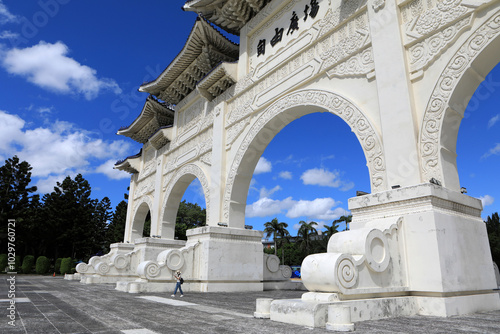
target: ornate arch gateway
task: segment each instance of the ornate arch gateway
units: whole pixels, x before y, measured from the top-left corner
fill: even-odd
[[[117,131],[143,144],[142,151],[117,163],[114,167],[132,174],[124,243],[112,244],[110,253],[78,266],[80,278],[87,283],[116,281],[118,289],[131,292],[172,290],[172,271],[181,269],[187,282],[185,291],[252,291],[287,285],[291,271],[276,258],[262,253],[262,232],[245,228],[246,196],[255,165],[272,138],[291,121],[311,112],[329,112],[339,116],[351,127],[364,151],[370,175],[371,193],[348,200],[353,217],[350,231],[336,233],[330,240],[327,253],[310,255],[302,263],[302,282],[309,292],[303,294],[302,301],[275,300],[257,306],[256,316],[297,324],[343,330],[352,328],[351,322],[387,317],[418,314],[448,316],[500,308],[500,301],[485,227],[481,218],[482,202],[461,193],[455,151],[458,128],[469,97],[500,59],[500,1],[477,0],[189,0],[183,9],[200,13],[185,46],[158,78],[141,86],[140,91],[150,93],[140,114],[132,124]],[[187,231],[188,241],[174,239],[175,214],[186,187],[195,177],[201,181],[207,205],[207,226]],[[138,222],[147,208],[151,213],[152,225],[150,238],[138,238]],[[240,36],[239,46],[219,33],[213,25]]]

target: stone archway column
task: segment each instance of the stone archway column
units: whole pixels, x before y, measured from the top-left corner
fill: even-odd
[[[401,43],[401,34],[396,1],[371,1],[367,4],[376,74],[376,81],[378,93],[380,114],[385,161],[387,171],[388,187],[399,185],[403,187],[421,183],[418,164],[417,143],[417,138],[409,75],[407,69],[404,47]]]
[[[150,237],[155,236],[161,235],[160,228],[162,221],[161,213],[162,195],[161,197],[162,189],[162,180],[163,154],[156,162],[156,167],[155,182],[153,202],[153,206],[151,214],[151,222]]]
[[[131,179],[129,193],[129,197],[127,205],[127,211],[126,224],[124,238],[124,243],[133,243],[133,240],[131,240],[132,236],[132,229],[134,210],[133,210],[135,202],[134,199],[134,194],[136,186],[138,175],[137,173],[131,175]]]
[[[222,204],[225,187],[226,162],[225,141],[225,123],[224,125],[226,104],[224,101],[217,105],[214,109],[213,135],[212,156],[212,164],[210,170],[210,195],[209,193],[211,206],[207,219],[207,225],[212,226],[218,226],[218,223],[222,221]]]

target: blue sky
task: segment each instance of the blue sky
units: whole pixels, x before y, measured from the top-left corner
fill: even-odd
[[[147,95],[136,91],[141,83],[154,79],[166,67],[182,48],[197,15],[180,10],[183,1],[150,0],[136,1],[86,1],[64,0],[28,1],[0,0],[0,157],[2,161],[16,154],[33,166],[33,182],[42,194],[53,190],[55,183],[66,176],[81,173],[90,181],[94,198],[110,197],[114,208],[122,198],[129,184],[129,174],[111,169],[116,161],[139,151],[140,145],[127,138],[115,135],[120,126],[130,125],[140,112]],[[247,224],[261,230],[264,223],[275,217],[289,224],[289,230],[293,236],[300,220],[329,224],[343,214],[348,214],[347,201],[357,190],[370,191],[366,162],[355,136],[339,118],[327,113],[307,115],[285,127],[268,146],[255,171],[247,201]],[[497,66],[472,99],[460,128],[457,147],[460,180],[470,196],[482,198],[484,206],[483,218],[499,210],[500,195],[498,171],[500,163],[500,66]],[[195,183],[186,190],[185,199],[205,205],[199,184]]]

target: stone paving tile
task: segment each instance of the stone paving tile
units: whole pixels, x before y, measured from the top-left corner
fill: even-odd
[[[279,323],[268,320],[252,318],[256,299],[267,297],[278,299],[300,298],[302,291],[273,291],[242,293],[187,293],[184,298],[171,298],[169,293],[130,294],[114,290],[115,284],[86,285],[76,281],[66,281],[59,277],[18,275],[16,279],[16,298],[29,298],[30,302],[16,304],[17,318],[16,327],[9,327],[3,313],[0,322],[0,333],[16,334],[20,333],[67,334],[85,333],[100,334],[123,334],[130,329],[132,333],[154,333],[158,334],[195,333],[235,333],[256,334],[268,333],[277,334],[286,333],[309,334],[332,333],[323,328],[315,328]],[[500,311],[445,318],[414,316],[356,323],[356,333],[500,333]],[[8,287],[5,278],[0,283],[0,292]],[[191,303],[190,305],[176,305],[176,301]],[[152,300],[144,298],[150,295]]]

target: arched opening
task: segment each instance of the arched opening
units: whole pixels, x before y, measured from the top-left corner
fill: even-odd
[[[490,98],[496,95],[499,96],[500,77],[494,78],[500,75],[500,71],[497,65],[500,60],[500,56],[496,55],[496,59],[492,59],[492,52],[497,53],[500,48],[500,38],[496,38],[496,42],[490,44],[470,65],[458,83],[450,99],[449,106],[444,115],[440,137],[442,169],[444,183],[446,187],[458,191],[461,187],[457,165],[457,142],[459,129],[464,118],[468,118],[480,121],[480,117],[487,117],[487,109],[489,105],[492,112],[495,108],[495,104],[489,104]],[[485,127],[482,131],[479,127],[476,131],[476,139],[487,134]],[[467,160],[462,160],[463,165],[467,165]],[[464,148],[469,145],[464,142]],[[479,116],[480,112],[484,115]],[[496,65],[497,69],[493,70]]]
[[[144,237],[149,237],[151,222],[150,208],[147,202],[142,202],[136,210],[132,225],[131,234],[131,242],[135,242],[136,239]],[[149,229],[146,223],[148,220],[149,217]]]
[[[291,94],[281,99],[268,108],[252,126],[238,151],[228,178],[228,187],[224,201],[225,209],[224,215],[228,220],[229,226],[237,228],[243,228],[245,223],[245,211],[247,203],[247,196],[254,171],[262,154],[273,138],[286,126],[296,119],[309,114],[327,112],[340,116],[342,119],[355,134],[358,142],[361,146],[365,157],[364,166],[368,161],[369,179],[371,191],[375,191],[385,188],[385,165],[383,161],[380,142],[377,134],[369,121],[359,109],[347,100],[335,94],[323,91],[304,91]],[[307,129],[307,131],[314,131],[314,129]]]
[[[349,215],[348,206],[348,199],[355,196],[356,190],[370,192],[369,175],[364,154],[360,144],[348,125],[341,118],[329,113],[312,113],[296,119],[283,128],[273,139],[265,149],[254,172],[248,192],[245,214],[245,223],[263,231],[263,224],[276,217],[278,221],[287,223],[290,234],[296,235],[300,221],[315,221],[319,229],[344,215]],[[339,231],[346,229],[345,222],[339,226]]]
[[[419,142],[423,182],[434,178],[441,182],[443,186],[451,190],[460,191],[461,185],[457,165],[457,138],[460,125],[466,113],[466,107],[470,111],[477,108],[479,102],[484,99],[484,92],[497,89],[496,83],[486,80],[489,72],[499,63],[500,36],[497,23],[498,15],[494,14],[484,24],[471,34],[449,61],[438,80],[427,105],[422,124]],[[475,98],[471,99],[475,93]]]
[[[187,165],[177,172],[170,182],[165,193],[166,198],[163,208],[161,228],[160,234],[162,238],[171,239],[186,239],[185,234],[187,229],[199,226],[206,222],[206,218],[208,209],[208,189],[206,177],[202,169],[195,165]]]
[[[196,177],[187,188],[179,204],[177,212],[175,228],[175,239],[183,240],[187,240],[186,231],[190,229],[205,226],[207,218],[206,215],[206,202],[202,186],[199,180]]]
[[[498,107],[500,103],[500,64],[498,64],[485,76],[485,80],[481,82],[470,99],[465,111],[456,143],[457,155],[456,161],[458,173],[460,177],[460,185],[462,192],[466,191],[468,195],[481,199],[483,206],[483,219],[500,210],[500,190],[497,183],[498,175],[498,166],[500,166],[500,111]]]

